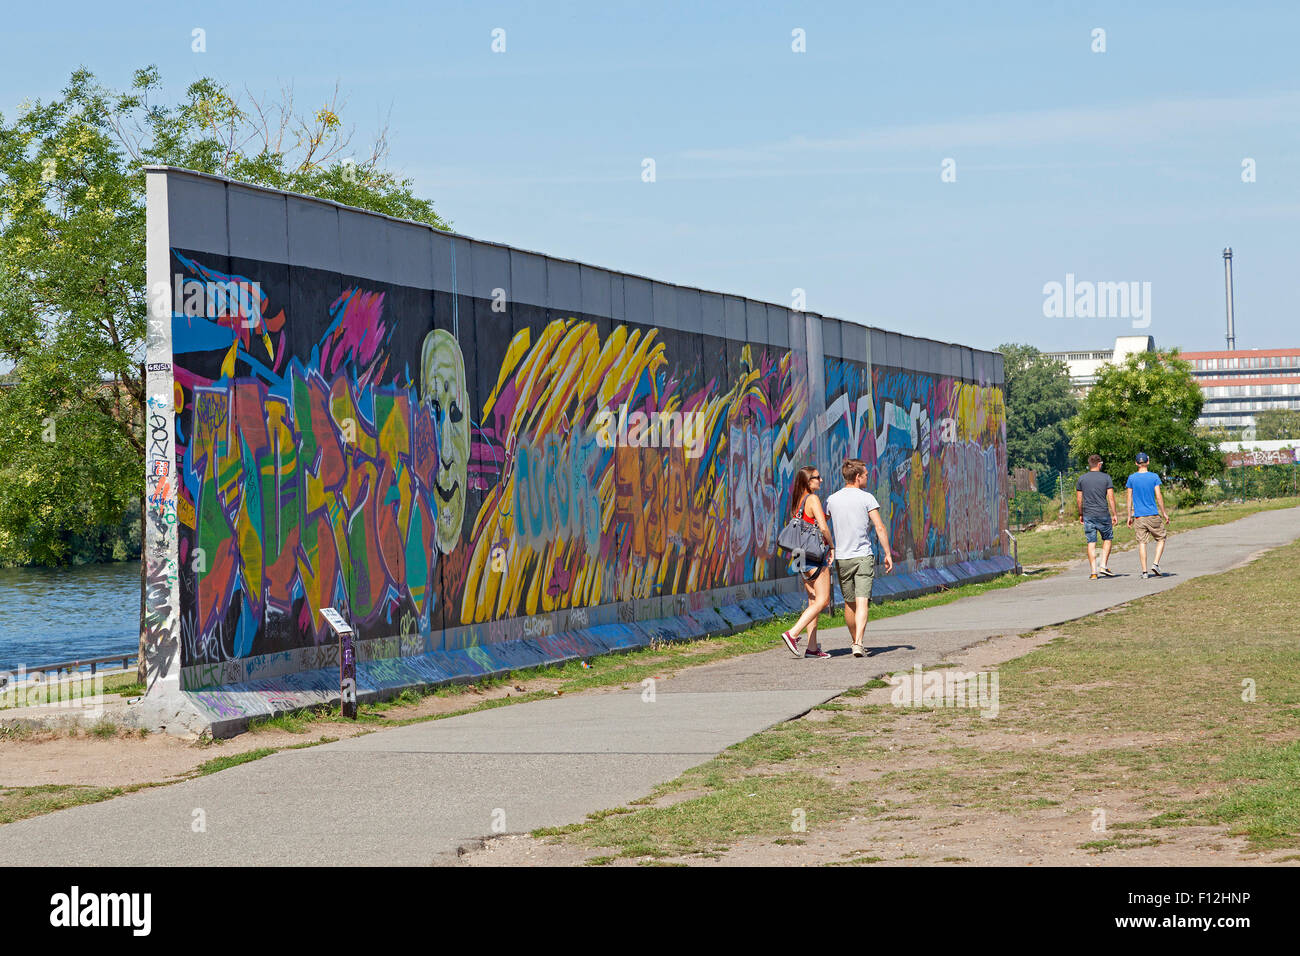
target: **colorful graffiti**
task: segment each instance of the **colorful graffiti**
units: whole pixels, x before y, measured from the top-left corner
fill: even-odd
[[[873,428],[859,448],[861,457],[871,468],[871,484],[886,516],[896,557],[914,568],[938,557],[983,557],[999,548],[1002,529],[1006,527],[1007,470],[1005,452],[1005,413],[1001,388],[903,370],[872,368]]]
[[[433,301],[419,303],[425,314],[410,316],[400,291],[345,286],[301,325],[288,321],[285,288],[174,253],[184,284],[254,290],[241,296],[208,294],[206,306],[174,315],[176,476],[183,663],[189,666],[314,645],[323,639],[321,607],[343,608],[363,639],[403,634],[435,636],[445,627],[767,579],[777,573],[774,544],[779,502],[807,401],[790,372],[791,354],[739,344],[733,361],[705,381],[695,360],[674,365],[666,332],[622,325],[601,333],[596,322],[575,317],[542,320],[513,331],[493,361],[477,348],[468,368],[460,339],[435,325]],[[599,422],[619,418],[692,422],[667,448],[623,428],[613,440]],[[428,330],[415,339],[397,332],[408,323]],[[299,328],[321,329],[310,342],[295,340]]]
[[[668,371],[669,359],[658,329],[632,330],[620,325],[602,341],[594,322],[567,320],[549,322],[534,342],[527,328],[512,339],[498,381],[483,410],[490,423],[481,434],[505,452],[500,481],[491,488],[472,528],[468,576],[459,618],[465,622],[691,591],[772,576],[777,490],[773,465],[790,438],[777,412],[790,388],[788,355],[778,360],[742,347],[737,376],[726,390],[716,378],[693,390]],[[665,447],[641,443],[612,445],[597,426],[601,411],[624,420],[632,416],[690,416],[703,440],[696,450],[685,439]],[[505,568],[500,574],[490,568],[494,551]]]
[[[999,388],[827,359],[825,416],[811,414],[807,380],[796,351],[519,305],[506,317],[467,297],[350,280],[326,273],[205,257],[172,251],[181,288],[172,320],[174,452],[153,465],[151,488],[162,488],[158,520],[179,531],[174,564],[151,565],[150,588],[178,579],[180,652],[184,666],[207,665],[318,645],[327,640],[320,608],[338,606],[365,640],[401,637],[434,650],[448,628],[767,580],[786,572],[774,548],[792,473],[824,447],[834,463],[851,453],[868,461],[900,561],[987,554],[1004,528],[1005,429]]]

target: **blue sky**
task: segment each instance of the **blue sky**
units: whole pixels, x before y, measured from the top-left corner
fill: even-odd
[[[11,6],[0,39],[0,110],[10,119],[21,99],[55,96],[73,69],[84,64],[110,85],[126,85],[134,68],[155,62],[175,95],[202,74],[263,94],[292,82],[299,107],[316,107],[340,83],[359,146],[389,116],[391,161],[462,233],[662,279],[786,304],[801,287],[809,309],[898,331],[988,348],[1014,340],[1048,349],[1101,347],[1134,330],[1126,318],[1045,319],[1043,285],[1055,280],[1151,282],[1150,332],[1160,346],[1224,347],[1223,246],[1233,246],[1238,347],[1300,347],[1293,280],[1300,221],[1300,82],[1295,71],[1300,9],[1286,4],[884,3],[769,4],[747,3],[254,3],[221,3],[74,3]],[[206,30],[206,53],[190,50],[195,27]],[[1241,182],[1244,158],[1256,160],[1256,182]],[[505,29],[506,52],[491,52],[494,28]],[[806,31],[806,53],[790,49],[795,28]],[[941,182],[941,163],[955,160],[956,182]],[[1094,27],[1105,29],[1105,53],[1092,52]],[[656,182],[640,178],[646,157],[656,160]]]

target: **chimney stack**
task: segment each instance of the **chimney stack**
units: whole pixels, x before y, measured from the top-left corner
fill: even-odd
[[[1226,335],[1227,347],[1229,351],[1235,350],[1235,337],[1233,307],[1232,260],[1232,251],[1229,247],[1224,249],[1223,256],[1225,263],[1227,321],[1227,331]]]

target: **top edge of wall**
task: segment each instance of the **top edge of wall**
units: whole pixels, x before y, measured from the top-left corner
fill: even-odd
[[[274,198],[294,199],[331,208],[338,213],[355,214],[407,227],[415,227],[440,236],[498,248],[515,253],[606,272],[612,275],[643,280],[654,285],[671,286],[679,290],[752,302],[789,312],[789,308],[781,304],[757,300],[741,295],[671,282],[538,251],[524,249],[504,243],[440,229],[423,222],[396,217],[305,194],[263,186],[215,174],[206,173],[175,166],[150,164],[143,167],[145,172],[222,184],[243,191],[259,192]],[[960,343],[890,331],[856,320],[836,316],[818,315],[821,319],[834,321],[869,331],[882,332],[924,342],[981,353],[988,356],[1001,356],[997,351],[977,349]],[[236,254],[230,249],[229,225],[227,221],[227,229],[222,247],[199,250],[222,255]],[[278,234],[273,241],[277,250],[282,246]],[[287,248],[283,255],[285,264],[289,264]],[[380,281],[392,281],[369,276]]]

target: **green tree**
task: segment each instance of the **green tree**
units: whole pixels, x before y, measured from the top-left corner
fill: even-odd
[[[1008,468],[1025,467],[1039,472],[1067,470],[1069,457],[1069,438],[1065,425],[1078,411],[1078,401],[1072,394],[1067,365],[1062,362],[1049,359],[1031,345],[1003,344],[997,348],[1004,357]]]
[[[1130,474],[1138,469],[1133,459],[1140,450],[1151,457],[1151,469],[1185,486],[1192,502],[1201,498],[1206,479],[1217,476],[1223,471],[1223,458],[1214,441],[1195,426],[1204,402],[1201,389],[1192,376],[1190,364],[1181,359],[1177,349],[1166,352],[1142,352],[1130,356],[1120,365],[1104,365],[1070,427],[1072,455],[1079,466],[1085,468],[1088,455],[1099,453],[1107,463],[1105,468],[1120,489]]]
[[[47,103],[24,103],[11,124],[0,114],[0,369],[12,362],[9,387],[0,388],[0,563],[63,563],[74,557],[75,541],[122,522],[125,510],[140,499],[143,482],[143,345],[146,328],[144,165],[167,164],[307,194],[448,229],[429,201],[413,194],[410,181],[386,170],[387,136],[382,129],[359,159],[351,151],[352,130],[344,127],[338,95],[312,114],[297,114],[289,89],[270,101],[235,92],[210,78],[194,82],[177,104],[160,102],[161,78],[153,67],[138,71],[128,92],[110,92],[86,70],[75,71],[61,96]]]
[[[1260,440],[1289,440],[1300,439],[1300,410],[1284,409],[1273,409],[1255,413],[1256,434],[1255,439]]]

